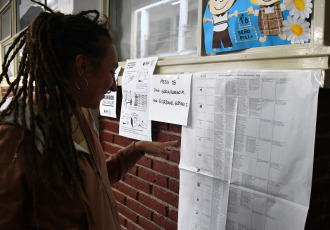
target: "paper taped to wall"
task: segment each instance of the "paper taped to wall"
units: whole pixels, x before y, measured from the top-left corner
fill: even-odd
[[[180,75],[155,75],[152,77],[150,91],[150,98],[149,119],[152,120],[169,123],[181,125],[187,125],[188,116],[190,104],[191,80],[192,74],[184,74]]]
[[[151,120],[148,119],[149,101],[149,96],[150,80],[153,74],[158,58],[159,57],[148,57],[150,58],[133,59],[127,60],[125,68],[122,79],[122,94],[123,96],[122,101],[120,122],[119,131],[119,135],[139,140],[151,140]]]
[[[194,74],[192,80],[191,114],[189,116],[188,126],[182,128],[180,171],[180,184],[178,229],[194,229],[231,230],[236,229],[276,230],[281,229],[303,230],[305,223],[309,205],[311,187],[317,105],[317,101],[321,71],[298,70],[286,71],[279,71],[228,71],[209,73]]]

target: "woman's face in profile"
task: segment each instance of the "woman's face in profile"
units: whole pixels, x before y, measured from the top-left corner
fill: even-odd
[[[106,49],[106,55],[100,62],[96,68],[93,68],[91,64],[88,66],[90,66],[85,73],[85,77],[88,83],[88,87],[85,89],[78,90],[74,97],[75,102],[76,100],[77,105],[82,107],[95,109],[99,107],[100,101],[104,98],[104,94],[109,90],[113,91],[117,90],[114,74],[118,66],[118,61],[116,48],[113,44],[109,44]]]

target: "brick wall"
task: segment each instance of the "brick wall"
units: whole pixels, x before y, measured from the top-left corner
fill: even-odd
[[[8,89],[8,87],[1,87],[1,94],[0,98],[2,99],[3,95],[4,96]]]
[[[179,178],[178,165],[180,158],[179,149],[168,156],[153,157],[149,155],[144,156],[130,172],[119,182],[114,185],[113,189],[119,209],[122,228],[130,230],[135,229],[177,229]],[[329,206],[330,190],[330,143],[330,105],[330,89],[320,89],[317,122],[317,130],[315,146],[315,157],[311,201],[310,207],[306,224],[306,230],[316,230],[329,229],[330,223],[330,210]],[[101,116],[100,125],[101,140],[107,156],[121,148],[128,145],[132,140],[118,135],[119,127],[119,119],[112,119]],[[158,122],[153,122],[153,141],[180,140],[181,126]],[[117,117],[119,117],[121,101],[119,101],[117,107]],[[118,99],[122,98],[118,89]]]
[[[179,171],[178,166],[180,158],[179,148],[174,148],[170,155],[151,156],[147,154],[118,182],[113,185],[113,192],[117,201],[118,209],[120,213],[120,218],[123,229],[176,229],[177,225],[179,190]],[[119,119],[114,119],[105,117],[101,117],[99,125],[100,129],[100,138],[107,157],[121,148],[130,144],[133,140],[128,138],[119,136]],[[181,126],[158,122],[152,122],[152,139],[158,141],[180,140],[181,134]],[[120,117],[121,95],[121,88],[118,91],[117,117]]]

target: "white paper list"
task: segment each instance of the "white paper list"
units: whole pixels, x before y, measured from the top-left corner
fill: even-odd
[[[189,116],[188,126],[182,128],[180,171],[180,184],[178,229],[185,229],[189,225],[191,229],[217,229],[236,230],[240,229],[273,230],[284,229],[303,230],[308,210],[311,186],[315,132],[317,100],[321,71],[307,71],[228,71],[209,73],[194,74],[192,82],[192,89],[191,112]],[[196,188],[195,183],[205,184],[202,189]],[[217,204],[221,207],[216,208],[208,203]],[[208,199],[199,199],[207,194]]]

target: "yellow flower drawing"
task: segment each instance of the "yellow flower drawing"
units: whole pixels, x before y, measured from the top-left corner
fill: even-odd
[[[292,42],[290,43],[292,44],[308,42],[310,39],[310,23],[301,18],[296,18],[288,16],[286,20],[282,23],[284,24],[283,33],[287,36],[287,40]]]
[[[291,11],[288,13],[293,16],[295,17],[293,18],[303,18],[301,19],[309,18],[312,11],[313,5],[312,0],[293,0],[293,3],[292,0],[284,0],[284,4],[288,3],[286,2],[290,2],[289,4],[291,5],[287,6],[287,10]]]

